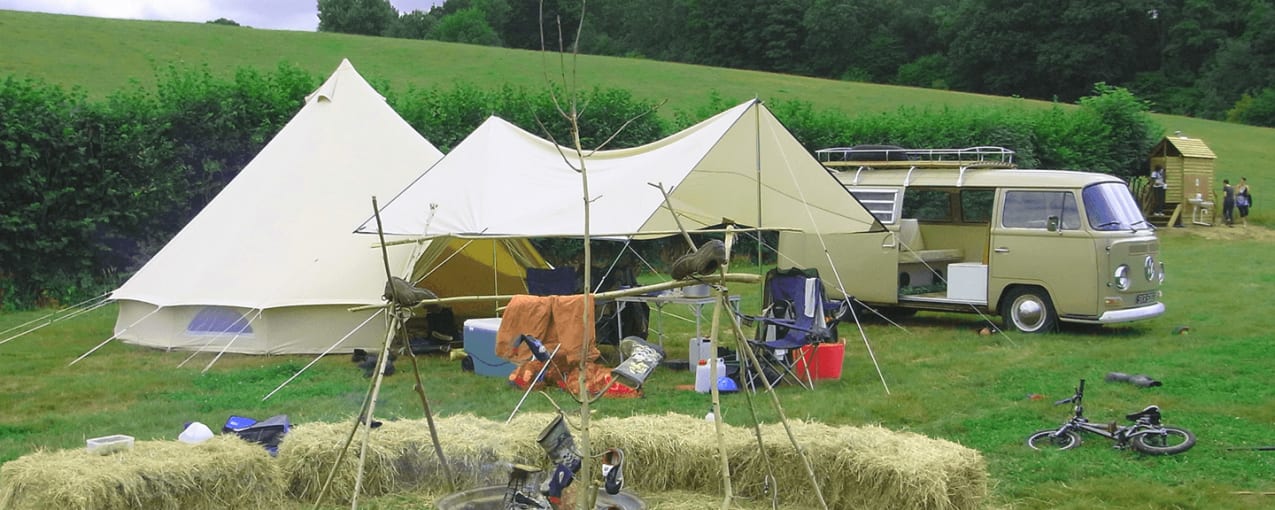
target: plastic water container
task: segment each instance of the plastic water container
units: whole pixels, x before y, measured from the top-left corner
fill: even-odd
[[[696,367],[695,391],[701,393],[710,393],[713,386],[714,379],[710,373],[714,366],[710,364],[710,360],[702,360]],[[726,367],[723,358],[714,358],[718,377],[726,375]]]
[[[696,367],[701,360],[711,359],[715,356],[711,348],[710,338],[694,337],[689,340],[688,354],[689,367]]]

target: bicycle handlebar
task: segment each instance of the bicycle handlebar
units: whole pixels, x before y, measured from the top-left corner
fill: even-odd
[[[1054,402],[1054,405],[1059,405],[1076,402],[1082,398],[1085,382],[1083,378],[1080,381],[1075,393],[1073,396],[1063,399]]]

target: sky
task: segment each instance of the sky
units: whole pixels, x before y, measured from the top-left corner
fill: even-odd
[[[228,18],[242,25],[266,29],[313,31],[318,27],[317,0],[0,0],[0,10],[28,11],[112,18],[175,21],[204,22],[221,18]],[[443,0],[389,0],[401,13],[416,10],[428,11],[431,6],[441,4]]]

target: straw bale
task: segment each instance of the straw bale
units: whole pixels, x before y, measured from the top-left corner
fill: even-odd
[[[227,508],[278,508],[286,499],[281,471],[267,452],[259,445],[250,443],[233,436],[218,436],[196,446],[174,441],[137,441],[133,449],[103,456],[80,449],[33,453],[4,464],[0,469],[0,508],[11,509],[145,509],[221,510]]]
[[[947,441],[875,427],[834,427],[817,423],[790,421],[794,436],[808,455],[825,500],[833,508],[957,509],[978,507],[988,495],[988,477],[985,462],[978,452]],[[596,420],[593,438],[598,448],[611,446],[625,449],[626,481],[633,487],[648,491],[680,490],[721,493],[719,449],[713,424],[700,418],[670,414],[665,416],[639,416]],[[796,453],[782,424],[768,424],[761,426],[764,449],[759,448],[752,428],[725,426],[723,442],[729,458],[734,493],[747,498],[766,498],[764,481],[771,472],[781,499],[816,507],[817,500],[803,462]]]
[[[443,452],[459,488],[507,482],[510,463],[539,464],[545,455],[534,440],[553,415],[542,414],[537,417],[520,417],[508,425],[468,415],[459,415],[435,419]],[[386,421],[371,432],[363,478],[361,495],[374,496],[423,488],[428,489],[448,487],[431,440],[426,420]],[[352,426],[353,420],[341,423],[312,423],[296,425],[280,445],[279,459],[291,495],[302,500],[312,500],[317,497]],[[358,466],[358,457],[364,431],[360,429],[334,477],[326,500],[348,502],[352,498]]]
[[[789,423],[801,447],[807,452],[825,499],[831,508],[957,509],[979,507],[987,497],[989,481],[984,458],[976,451],[942,440],[875,427],[835,427],[813,422],[794,421]],[[672,491],[721,495],[719,448],[713,424],[697,417],[670,414],[592,419],[591,440],[595,454],[613,446],[624,450],[626,487],[639,493],[663,494]],[[437,419],[440,439],[459,488],[505,484],[510,462],[549,468],[546,458],[534,439],[553,418],[552,414],[521,414],[510,425],[465,415]],[[752,427],[724,426],[723,442],[729,457],[734,493],[742,498],[766,500],[766,475],[772,472],[781,502],[799,508],[815,507],[817,502],[806,471],[781,424],[762,425],[764,449],[759,448]],[[405,491],[446,489],[424,420],[389,422],[373,432],[364,479],[365,495],[377,495]],[[296,426],[282,444],[279,457],[293,497],[313,499],[349,430],[349,424],[309,424]],[[331,502],[350,500],[357,461],[357,440],[333,481]]]

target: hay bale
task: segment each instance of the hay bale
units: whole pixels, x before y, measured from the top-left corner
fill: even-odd
[[[458,488],[503,483],[508,480],[509,464],[518,462],[535,464],[545,456],[534,440],[553,415],[542,415],[535,417],[522,417],[507,425],[468,415],[460,415],[436,419],[440,441]],[[386,421],[382,426],[371,431],[361,495],[374,496],[421,489],[445,489],[449,487],[437,458],[425,420]],[[352,420],[344,423],[309,423],[295,426],[280,444],[279,458],[290,496],[311,502],[317,497],[350,431]],[[325,501],[347,502],[352,498],[357,474],[359,449],[364,435],[361,428],[335,475]]]
[[[104,456],[89,453],[83,449],[32,453],[0,466],[0,509],[127,509],[138,508],[157,509],[220,510],[227,508],[255,508],[278,507],[286,499],[281,471],[266,451],[259,445],[246,442],[234,436],[220,436],[195,446],[175,441],[140,441],[130,450]]]
[[[875,427],[835,427],[817,423],[791,421],[792,432],[807,453],[826,502],[833,508],[951,509],[979,507],[988,494],[988,476],[985,462],[978,452],[947,441]],[[623,448],[626,453],[626,482],[638,490],[659,492],[670,490],[721,493],[719,449],[713,424],[700,418],[672,414],[665,416],[641,416],[595,420],[595,444]],[[759,448],[752,428],[725,426],[724,441],[730,461],[733,493],[751,499],[766,499],[764,479],[773,472],[780,499],[813,508],[818,504],[803,463],[793,447],[781,423],[761,426],[764,452]]]
[[[988,495],[988,473],[980,453],[947,441],[875,427],[834,427],[818,423],[792,422],[793,433],[809,456],[827,503],[833,508],[954,509],[979,507]],[[691,492],[705,494],[721,494],[717,440],[712,424],[698,417],[671,414],[594,419],[591,423],[594,453],[611,446],[625,449],[626,486],[640,493]],[[553,419],[551,414],[521,414],[510,425],[465,415],[436,419],[445,455],[461,488],[505,484],[510,462],[549,467],[535,437]],[[734,494],[759,501],[767,498],[763,481],[773,471],[781,502],[811,508],[817,504],[804,467],[779,423],[761,427],[765,452],[758,448],[752,428],[725,426],[724,442],[730,459]],[[416,490],[446,490],[424,420],[389,422],[373,431],[364,478],[364,494],[371,496]],[[313,501],[350,429],[348,423],[298,425],[281,444],[279,459],[293,497]],[[357,462],[357,450],[353,446],[333,482],[329,501],[350,501]]]

